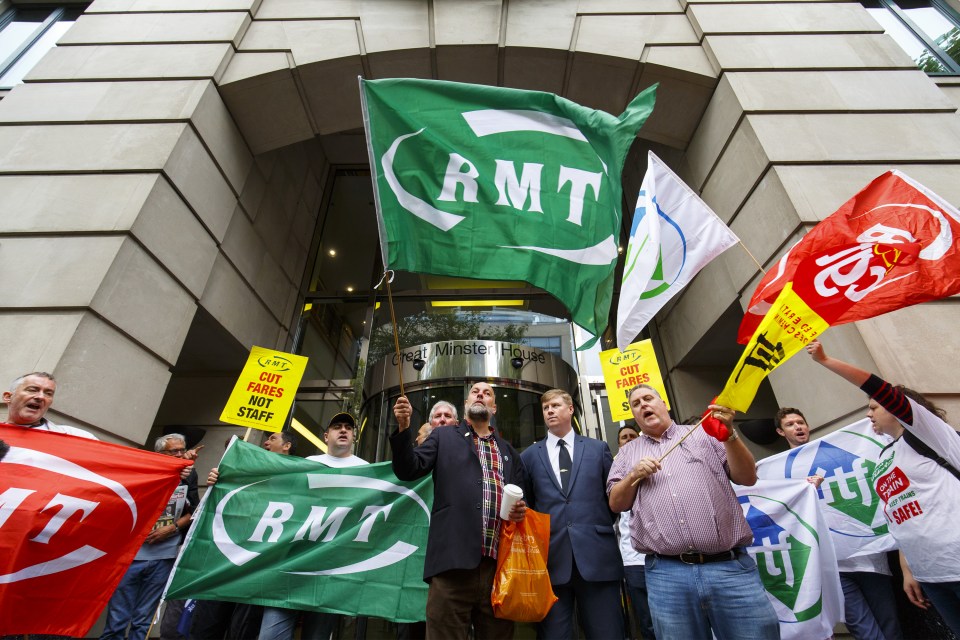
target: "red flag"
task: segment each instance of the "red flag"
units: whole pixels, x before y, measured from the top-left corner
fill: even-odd
[[[798,266],[804,259],[816,253],[825,254],[819,265],[822,288],[851,302],[845,312],[829,324],[836,325],[869,318],[904,307],[960,293],[960,252],[957,241],[960,237],[960,211],[932,192],[899,171],[888,171],[876,179],[808,233],[761,280],[751,299],[738,333],[738,343],[747,344],[786,283],[793,280]],[[880,274],[873,259],[874,245],[915,245],[902,248],[909,253],[919,246],[918,260],[900,262],[899,268]]]
[[[80,437],[0,424],[0,438],[11,447],[0,464],[0,634],[61,634],[83,637],[96,621],[179,482],[179,472],[189,461]]]

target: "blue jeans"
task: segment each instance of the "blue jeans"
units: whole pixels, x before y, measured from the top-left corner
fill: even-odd
[[[902,640],[902,634],[897,614],[896,601],[891,578],[885,575],[872,572],[839,572],[840,580],[844,596],[844,621],[851,635],[857,640]]]
[[[960,636],[960,582],[931,583],[925,582],[920,584],[925,594],[932,603],[947,625],[956,635]]]
[[[711,640],[711,633],[719,640],[779,640],[780,635],[778,618],[760,580],[755,561],[746,553],[740,552],[735,559],[698,565],[685,564],[679,560],[647,555],[645,570],[649,603],[656,635],[659,640]]]
[[[636,615],[640,633],[644,640],[656,640],[650,610],[645,575],[644,565],[625,565],[624,569],[627,592]]]
[[[127,627],[130,627],[129,636],[130,640],[139,640],[145,638],[158,605],[165,584],[174,564],[174,558],[155,560],[134,560],[117,587],[108,604],[105,627],[99,640],[122,640],[127,637]]]
[[[260,631],[259,640],[292,640],[299,611],[289,609],[270,607],[264,607]],[[329,640],[342,615],[318,612],[304,612],[304,622],[300,636],[301,640]]]

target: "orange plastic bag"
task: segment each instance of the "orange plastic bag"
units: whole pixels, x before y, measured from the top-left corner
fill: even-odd
[[[520,622],[539,622],[545,617],[557,599],[553,592],[547,568],[547,561],[550,536],[550,515],[528,509],[524,520],[520,522],[505,521],[501,528],[497,565],[491,598],[494,615],[499,618]]]

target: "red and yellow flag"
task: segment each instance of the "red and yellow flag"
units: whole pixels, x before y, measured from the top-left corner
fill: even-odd
[[[881,244],[857,244],[834,247],[808,256],[799,265],[792,280],[784,286],[757,328],[716,402],[741,412],[747,411],[757,392],[760,383],[770,372],[821,334],[832,324],[843,318],[872,290],[910,274],[921,250],[917,243],[895,245]]]
[[[800,279],[796,273],[801,263],[817,253],[825,261],[820,274],[825,299],[845,298],[851,303],[829,323],[837,325],[873,317],[904,307],[960,293],[960,211],[931,191],[898,171],[889,171],[878,177],[803,237],[761,280],[752,296],[738,333],[738,343],[748,343],[788,282],[794,282],[794,290],[799,292]],[[872,262],[871,272],[865,272],[865,249],[877,244],[902,249],[911,243],[919,246],[918,259],[907,269],[881,275]]]

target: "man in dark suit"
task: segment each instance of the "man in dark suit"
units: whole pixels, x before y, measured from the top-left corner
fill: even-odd
[[[546,438],[529,447],[521,456],[528,475],[526,500],[530,508],[550,514],[551,536],[548,557],[548,569],[553,589],[558,599],[538,628],[537,638],[566,640],[576,636],[573,620],[575,602],[586,638],[624,638],[624,632],[620,598],[620,582],[623,576],[623,567],[614,529],[614,518],[606,499],[607,476],[613,461],[609,448],[605,442],[577,435],[572,430],[573,402],[569,393],[555,388],[541,397],[543,414],[548,431]]]
[[[414,448],[413,430],[409,430],[412,408],[406,397],[401,396],[393,407],[399,428],[389,437],[393,453],[392,469],[400,480],[414,480],[433,472],[435,491],[424,568],[424,580],[429,583],[426,617],[427,639],[466,639],[472,623],[476,639],[512,639],[514,623],[494,617],[491,604],[491,592],[495,573],[501,521],[499,515],[503,486],[511,483],[523,487],[526,481],[523,463],[514,448],[497,434],[491,423],[496,407],[494,390],[486,382],[478,382],[470,388],[465,405],[465,421],[457,426],[435,429],[421,445]],[[510,520],[522,521],[525,511],[525,502],[519,501],[510,513]]]

